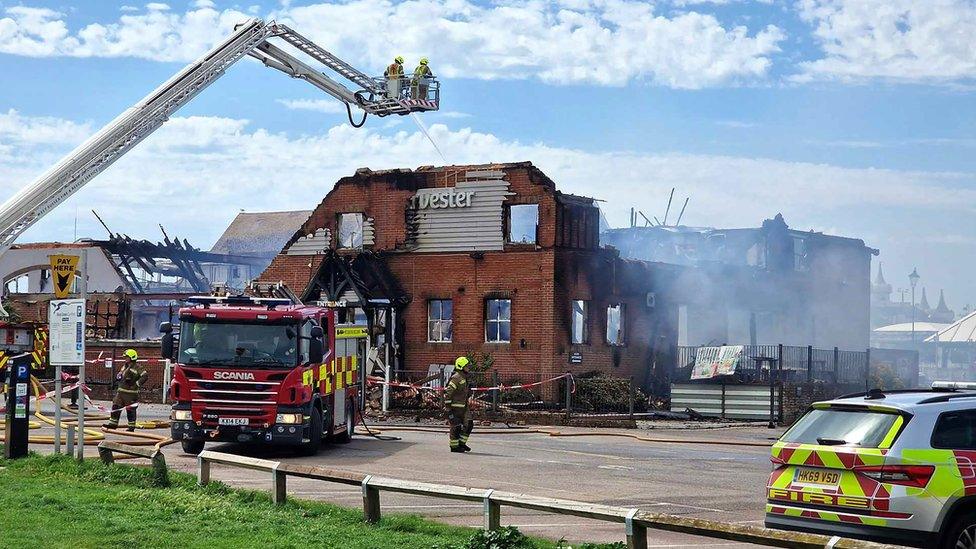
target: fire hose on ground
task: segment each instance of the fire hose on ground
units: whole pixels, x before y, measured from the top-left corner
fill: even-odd
[[[106,439],[106,434],[117,435],[137,440],[127,440],[126,444],[141,446],[155,446],[159,448],[175,442],[167,436],[105,428],[101,430],[85,428],[82,435],[84,444],[93,444]],[[28,422],[31,430],[41,428],[45,424],[56,427],[56,420],[42,413],[40,403],[44,400],[49,398],[53,391],[47,391],[39,380],[31,375],[31,383],[34,400],[38,405],[33,414],[41,423],[33,421]],[[152,420],[136,422],[136,427],[142,429],[164,428],[169,426],[169,421]],[[30,435],[27,443],[36,444],[55,444],[55,435]],[[67,432],[68,427],[77,427],[78,423],[77,419],[62,419],[60,423],[61,427],[65,432],[61,437],[61,444],[67,444],[68,439]],[[103,413],[88,414],[84,415],[84,422],[106,420],[110,416]],[[56,405],[70,414],[76,414],[76,411],[61,403],[61,395],[56,395],[53,399]],[[71,386],[62,389],[62,394],[77,388],[83,390],[88,388],[79,383],[77,387]],[[0,442],[5,441],[4,425],[0,422]],[[108,411],[98,405],[94,407],[101,411]],[[119,459],[127,459],[131,456],[119,456]],[[88,396],[82,392],[84,399],[90,400]]]

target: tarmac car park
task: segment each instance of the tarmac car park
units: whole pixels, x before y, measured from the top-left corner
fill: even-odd
[[[768,480],[765,524],[769,527],[837,535],[925,547],[976,548],[976,391],[976,384],[936,382],[931,390],[871,391],[817,403],[772,446],[773,470]]]

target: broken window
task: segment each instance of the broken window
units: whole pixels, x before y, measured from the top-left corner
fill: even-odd
[[[607,319],[606,340],[609,345],[616,346],[620,346],[624,345],[624,304],[614,304],[607,307]]]
[[[508,343],[511,338],[511,300],[507,299],[488,299],[486,305],[486,341],[491,342]]]
[[[428,301],[428,342],[451,342],[453,333],[453,301],[450,299],[433,299]]]
[[[338,247],[348,249],[361,249],[363,245],[363,227],[364,217],[363,213],[343,213],[338,215]]]
[[[509,233],[506,240],[511,243],[528,244],[535,244],[537,240],[538,217],[538,204],[523,204],[519,205],[512,205],[509,209]]]
[[[29,279],[28,274],[23,274],[8,281],[6,285],[7,294],[24,294],[29,292]]]
[[[793,241],[794,261],[794,270],[802,272],[809,270],[808,255],[807,253],[806,242],[804,238],[794,237]]]
[[[588,311],[587,302],[583,300],[574,300],[572,303],[572,344],[585,344],[588,340]]]

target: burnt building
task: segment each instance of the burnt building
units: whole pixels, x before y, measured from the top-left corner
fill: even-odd
[[[679,309],[679,344],[684,345],[759,344],[810,345],[821,348],[864,349],[869,346],[871,285],[870,276],[871,257],[879,252],[867,246],[862,240],[791,229],[780,214],[756,228],[719,229],[678,226],[650,226],[607,230],[601,236],[603,243],[618,249],[623,257],[686,266],[692,269],[683,277],[684,289],[691,299]]]
[[[369,322],[378,351],[376,361],[388,361],[396,371],[424,375],[461,355],[472,354],[501,374],[505,381],[537,382],[565,372],[603,371],[619,376],[634,376],[639,383],[652,384],[656,367],[670,363],[663,358],[675,345],[678,306],[671,288],[683,268],[621,258],[617,251],[601,248],[599,238],[600,214],[592,199],[560,192],[553,181],[529,162],[519,163],[377,171],[363,169],[338,181],[259,279],[267,283],[283,282],[304,300],[330,302]]]

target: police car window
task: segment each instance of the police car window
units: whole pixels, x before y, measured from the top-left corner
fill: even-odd
[[[780,440],[784,442],[807,444],[814,444],[876,448],[880,445],[898,418],[898,414],[861,410],[839,409],[814,409],[802,417]]]
[[[976,450],[976,410],[961,410],[942,413],[938,419],[932,437],[931,442],[932,448],[962,450]]]

